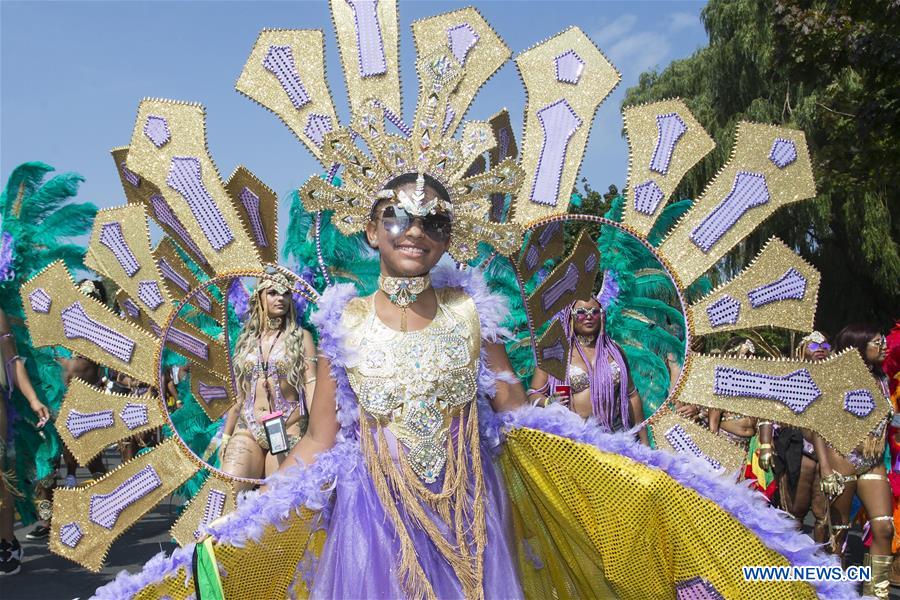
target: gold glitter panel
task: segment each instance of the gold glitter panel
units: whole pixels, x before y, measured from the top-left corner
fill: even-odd
[[[710,500],[675,481],[664,472],[619,455],[603,452],[590,446],[524,427],[509,432],[500,460],[509,495],[525,597],[546,598],[621,598],[626,599],[675,598],[675,585],[699,576],[707,580],[726,598],[769,600],[773,598],[815,599],[813,586],[800,582],[768,582],[764,585],[742,579],[742,565],[789,566],[787,558],[770,549],[738,520]],[[538,569],[528,555],[538,557],[542,566]],[[697,540],[716,540],[715,544],[697,543]]]
[[[695,335],[706,335],[712,333],[767,326],[807,332],[813,329],[821,276],[818,271],[776,238],[771,238],[750,265],[732,280],[720,286],[691,307],[695,317]],[[766,303],[754,308],[748,293],[774,283],[786,276],[791,281],[804,281],[802,288],[798,286],[797,297]],[[735,323],[722,322],[721,311],[723,307],[733,310],[733,306],[739,306]]]
[[[155,380],[157,339],[143,330],[120,318],[99,302],[79,291],[63,263],[57,260],[22,286],[21,292],[28,327],[35,347],[58,345],[100,364],[105,365],[139,380],[147,382]],[[122,343],[117,349],[110,346],[106,349],[82,336],[84,332],[75,322],[70,327],[71,337],[67,337],[61,312],[77,303],[78,302],[89,320],[122,337],[116,340]],[[34,292],[33,300],[29,297]]]
[[[375,3],[375,16],[378,24],[384,53],[385,69],[383,73],[363,76],[361,70],[354,10],[346,0],[330,0],[331,12],[341,58],[351,111],[354,115],[360,110],[360,106],[366,99],[375,98],[398,117],[402,116],[401,87],[399,69],[399,33],[398,12],[396,2],[392,0],[381,0]]]
[[[155,213],[152,197],[162,195],[159,189],[150,182],[127,169],[128,146],[113,149],[112,154],[117,166],[128,203],[133,204],[143,204],[147,212],[171,239],[181,239],[178,234],[165,220]],[[213,276],[213,271],[202,255],[196,253],[189,247],[182,243],[182,250],[194,260],[208,275]],[[130,182],[125,175],[126,171],[132,179]]]
[[[452,134],[462,120],[476,94],[482,86],[511,56],[511,51],[474,7],[467,8],[416,21],[412,26],[420,77],[420,85],[428,79],[422,76],[423,58],[443,52],[455,57],[464,67],[463,77],[449,98],[448,115],[442,127],[448,136]],[[467,38],[477,40],[470,46],[460,48],[451,45],[452,31],[460,27]],[[427,111],[428,96],[425,92],[430,90],[422,89],[415,117],[417,126]]]
[[[699,449],[706,456],[718,462],[727,474],[742,471],[747,454],[746,450],[731,442],[724,437],[715,434],[707,428],[692,420],[684,418],[668,408],[663,408],[655,413],[649,426],[653,434],[657,448],[674,454],[678,453],[665,436],[672,428],[681,427],[689,438]]]
[[[133,600],[159,600],[163,599],[172,600],[195,600],[194,586],[192,574],[188,572],[182,567],[178,569],[174,575],[165,578],[159,583],[155,583],[147,586],[134,595]]]
[[[217,375],[224,380],[229,372],[228,352],[223,343],[210,337],[197,327],[180,318],[176,318],[172,323],[165,341],[165,348],[182,356],[195,365],[200,366]],[[182,334],[186,334],[195,340],[185,339]]]
[[[600,262],[599,252],[588,230],[583,228],[575,245],[569,256],[557,265],[551,273],[535,290],[528,298],[527,306],[533,322],[538,326],[550,320],[561,310],[576,300],[590,298]],[[588,261],[592,254],[596,260]],[[593,262],[593,268],[588,268],[591,262]]]
[[[112,280],[129,295],[136,306],[157,324],[164,324],[174,308],[157,269],[150,245],[150,236],[145,209],[141,204],[130,204],[120,207],[101,210],[96,216],[85,258],[85,265]],[[123,264],[112,250],[127,254],[129,259]],[[130,275],[126,269],[137,267]]]
[[[688,212],[659,247],[659,252],[666,257],[685,287],[697,279],[777,209],[815,195],[815,188],[805,136],[801,131],[768,125],[741,122],[738,126],[736,138],[731,157]],[[788,162],[785,158],[789,152],[793,152],[794,159]],[[745,184],[741,190],[735,187],[739,180]],[[708,243],[712,244],[705,253],[701,246]]]
[[[538,359],[538,366],[546,372],[561,381],[566,381],[567,367],[569,363],[569,358],[570,348],[562,326],[558,320],[554,320],[538,341],[536,346],[536,351]],[[544,356],[544,351],[549,348],[552,348],[559,345],[562,349],[562,354],[561,358],[549,358]]]
[[[77,488],[58,488],[55,492],[49,546],[51,551],[78,563],[93,572],[99,571],[113,542],[157,503],[171,493],[195,473],[197,468],[179,448],[174,440],[169,439],[148,452],[122,465],[98,480]]]
[[[67,389],[57,419],[56,428],[62,440],[80,465],[85,465],[109,445],[126,438],[160,427],[165,421],[158,399],[148,393],[142,396],[116,394],[90,385],[79,379],[73,379]]]
[[[643,236],[647,236],[660,212],[684,175],[689,170],[715,147],[715,143],[692,114],[681,99],[673,99],[644,105],[628,107],[623,110],[624,126],[629,145],[629,172],[626,187],[626,201],[624,205],[623,223],[633,228]],[[662,193],[657,207],[649,214],[635,209],[635,187],[646,184],[655,184]],[[657,119],[661,118],[679,120],[684,129],[672,147],[670,137],[661,138]],[[657,157],[657,152],[661,156],[669,156],[668,161]]]
[[[527,93],[521,165],[528,177],[518,192],[514,220],[523,225],[539,218],[566,213],[596,109],[620,81],[620,75],[588,37],[578,27],[572,27],[521,54],[515,59]],[[562,100],[579,119],[579,125],[565,142],[564,158],[556,187],[558,192],[550,205],[536,202],[533,197],[533,187],[538,176],[538,169],[548,140],[540,117],[541,111]],[[558,80],[558,59],[571,51],[583,64],[575,84]],[[561,136],[567,132],[556,132]]]
[[[258,37],[236,85],[238,91],[278,116],[319,161],[327,168],[332,167],[323,157],[320,146],[313,132],[320,128],[315,124],[328,124],[327,130],[338,129],[338,120],[326,80],[324,56],[324,40],[322,30],[312,30],[264,29]],[[270,50],[288,47],[294,67],[309,100],[297,109],[275,74],[263,65]]]
[[[231,197],[234,204],[237,208],[248,237],[256,242],[257,249],[263,262],[272,263],[278,263],[278,234],[277,221],[278,201],[277,194],[243,165],[239,165],[226,182],[226,189]],[[252,203],[257,203],[259,224],[262,230],[263,244],[257,237],[257,232],[254,226],[256,214],[251,214],[244,202],[245,197]]]
[[[565,251],[564,234],[564,224],[560,222],[552,222],[530,230],[529,242],[518,256],[518,267],[522,283],[527,283],[544,264],[549,259],[561,256]],[[533,266],[529,268],[529,263],[533,260]],[[542,237],[549,235],[549,239],[542,239]],[[529,255],[534,255],[535,259],[530,259]],[[542,248],[541,241],[545,242]]]
[[[201,489],[190,501],[178,519],[173,525],[170,530],[171,535],[181,547],[199,540],[200,534],[199,529],[220,517],[233,511],[235,507],[235,495],[231,483],[220,478],[211,473]],[[212,491],[213,497],[209,498]]]
[[[207,148],[204,108],[200,105],[159,99],[145,99],[140,104],[126,162],[128,168],[157,186],[166,202],[211,266],[218,273],[232,270],[260,268],[260,264],[255,245],[247,235]],[[193,198],[198,216],[192,211],[190,202],[182,192]],[[199,219],[200,215],[211,220],[205,229]],[[176,178],[175,164],[181,164],[183,169]],[[181,193],[170,185],[169,180],[181,188]],[[196,166],[200,174],[192,170]]]
[[[237,401],[232,384],[230,380],[199,365],[194,364],[191,368],[190,375],[190,384],[192,394],[211,421],[215,421],[222,417]],[[207,388],[217,388],[214,394]],[[223,390],[226,396],[220,397]]]
[[[201,286],[200,282],[181,257],[174,241],[167,236],[162,238],[153,252],[155,261],[160,269],[163,262],[177,274],[187,284],[188,290],[184,289],[163,276],[163,282],[171,298],[176,302],[182,302],[189,291]],[[223,305],[207,290],[203,291],[210,298],[210,310],[205,310],[201,302],[195,300],[189,305],[199,310],[219,323],[223,323]]]
[[[818,433],[839,452],[846,455],[861,443],[890,413],[891,407],[863,362],[857,351],[851,349],[820,363],[792,360],[743,359],[701,355],[692,356],[689,374],[677,397],[682,402],[719,409],[777,422],[793,427],[809,429]],[[746,381],[793,375],[793,386],[810,387],[804,380],[807,372],[815,386],[821,393],[804,411],[797,414],[780,400],[761,397],[721,395],[715,393],[716,369],[725,367],[751,373],[740,378]],[[845,410],[845,394],[857,391],[870,394],[875,406],[866,417],[858,417]],[[779,387],[770,384],[764,388],[766,395],[775,395]]]
[[[142,316],[143,312],[137,304],[133,307],[138,310],[138,314],[134,315],[123,307],[126,300],[133,302],[128,294],[123,290],[121,289],[116,292],[114,299],[115,304],[118,308],[119,316],[128,322],[143,329],[143,330],[149,334],[151,330],[146,327]]]

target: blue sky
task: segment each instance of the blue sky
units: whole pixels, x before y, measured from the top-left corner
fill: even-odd
[[[317,170],[317,163],[277,118],[234,91],[233,85],[261,28],[320,28],[325,30],[327,68],[340,117],[347,120],[346,96],[326,1],[229,2],[0,1],[0,176],[5,180],[16,165],[29,160],[42,160],[62,171],[77,171],[87,178],[78,197],[106,207],[124,203],[124,196],[108,150],[128,143],[139,100],[148,96],[200,102],[207,107],[208,144],[221,174],[226,177],[239,164],[245,164],[283,198]],[[708,42],[699,17],[704,1],[566,2],[473,1],[467,2],[408,1],[400,3],[401,63],[406,121],[414,111],[416,82],[410,24],[414,20],[474,4],[516,53],[574,24],[582,28],[624,75],[621,83],[597,113],[581,172],[596,189],[604,190],[611,182],[622,188],[627,172],[627,147],[622,135],[621,103],[626,88],[636,83],[642,71],[688,56]],[[468,113],[468,118],[487,118],[505,105],[510,110],[513,124],[521,124],[524,92],[511,61],[484,87]],[[281,203],[281,228],[286,226],[286,202]]]

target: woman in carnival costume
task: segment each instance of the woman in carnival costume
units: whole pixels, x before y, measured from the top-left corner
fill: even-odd
[[[486,243],[501,257],[516,255],[517,268],[529,261],[522,229],[565,217],[594,110],[619,76],[584,33],[573,27],[524,53],[517,59],[528,89],[527,125],[520,157],[514,152],[506,113],[489,122],[461,122],[478,89],[512,54],[475,9],[459,10],[415,23],[421,98],[411,127],[400,116],[396,4],[381,0],[374,15],[362,5],[332,2],[351,105],[351,126],[339,126],[324,76],[321,31],[267,30],[261,34],[237,88],[279,114],[328,170],[340,164],[339,178],[313,176],[298,193],[306,211],[325,211],[342,235],[363,234],[377,257],[378,281],[358,282],[377,291],[362,297],[351,283],[337,283],[324,290],[312,319],[320,344],[308,431],[260,491],[245,493],[233,512],[200,528],[208,537],[149,563],[139,575],[122,574],[96,594],[100,598],[253,598],[290,597],[346,598],[741,597],[843,598],[854,593],[846,582],[748,582],[741,565],[829,565],[835,563],[753,492],[728,480],[702,456],[653,451],[626,434],[611,434],[562,406],[531,407],[506,352],[508,304],[471,265]],[[152,191],[142,198],[173,235],[220,277],[262,267],[260,239],[250,218],[242,226],[235,205],[256,206],[248,188],[226,191],[197,133],[204,127],[197,105],[150,99],[142,102],[126,160],[128,173]],[[757,136],[771,184],[766,191],[776,197],[789,182],[793,193],[811,180],[802,133],[771,127]],[[51,538],[58,551],[82,562],[123,526],[102,527],[86,501]],[[593,283],[599,263],[594,245],[590,264],[572,262],[544,282],[551,291],[538,301],[547,319],[591,292],[578,282]],[[41,299],[72,298],[55,271],[28,283],[22,294],[37,297],[28,319],[60,339],[53,306]],[[90,488],[70,492],[87,500],[139,476],[167,490],[156,448]],[[505,219],[487,219],[497,198],[510,205]],[[774,141],[795,144],[793,152],[766,156]],[[713,221],[700,243],[713,247],[721,220]],[[315,248],[325,282],[329,247]],[[93,320],[112,326],[101,310],[85,305]],[[732,246],[702,251],[714,261]],[[193,457],[178,474],[184,479],[197,467]],[[95,339],[83,343],[99,356],[105,351]],[[184,459],[181,447],[173,443],[161,449]],[[655,136],[633,142],[647,150],[655,145]],[[136,499],[146,511],[154,497]],[[747,361],[759,370],[781,367]],[[133,341],[139,334],[123,329],[121,335]],[[117,359],[136,372],[144,366]],[[693,381],[710,389],[702,374]],[[680,379],[691,378],[689,361]],[[117,270],[123,283],[138,285]]]
[[[818,458],[809,433],[795,428],[777,426],[771,423],[762,422],[758,424],[760,448],[759,461],[763,468],[775,470],[782,508],[802,523],[811,508],[815,519],[813,527],[813,539],[820,543],[825,543],[829,535],[827,530],[828,500],[821,490]],[[813,331],[801,339],[795,351],[796,358],[807,361],[823,361],[831,356],[831,346],[826,336],[818,331]]]
[[[864,585],[864,593],[884,594],[889,586],[889,573],[893,559],[892,544],[894,535],[893,498],[884,459],[886,432],[886,422],[870,433],[861,445],[847,455],[843,455],[816,436],[815,449],[819,460],[822,490],[831,499],[832,550],[843,557],[853,497],[857,496],[866,512],[871,540],[870,550],[865,557],[865,563],[872,566],[872,580]],[[874,325],[855,324],[845,327],[834,337],[836,352],[851,349],[857,350],[876,381],[883,396],[888,397],[887,379],[881,368],[885,355],[885,337]]]
[[[609,336],[606,329],[606,314],[601,290],[599,297],[586,300],[579,300],[564,310],[558,317],[563,326],[572,348],[577,349],[577,353],[571,353],[565,381],[561,381],[539,368],[535,372],[528,394],[529,400],[544,405],[552,401],[559,401],[584,418],[593,417],[604,431],[617,432],[628,430],[631,426],[644,420],[642,403],[631,378],[627,362],[620,347]],[[569,395],[561,397],[556,394],[557,387],[562,384],[569,387]],[[646,428],[641,428],[638,432],[641,442],[649,446]]]
[[[228,411],[219,451],[222,470],[234,476],[255,479],[272,474],[286,456],[271,453],[262,421],[269,414],[280,412],[285,420],[286,433],[291,448],[306,430],[308,419],[307,398],[312,398],[315,387],[315,348],[311,334],[298,325],[296,310],[291,294],[291,287],[284,274],[276,273],[268,278],[261,279],[249,303],[249,317],[235,343],[235,373],[244,401]]]

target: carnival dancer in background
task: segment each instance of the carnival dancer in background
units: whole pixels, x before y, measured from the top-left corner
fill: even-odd
[[[15,340],[9,326],[5,313],[0,308],[0,576],[17,574],[20,570],[23,554],[22,549],[14,534],[15,508],[14,497],[23,495],[16,489],[17,480],[14,467],[7,458],[13,449],[12,424],[9,413],[9,403],[14,389],[18,389],[27,400],[35,422],[32,426],[32,418],[18,422],[21,427],[33,426],[39,430],[49,421],[51,416],[49,410],[39,399],[32,385],[22,359],[17,352]],[[1,273],[5,265],[0,265]]]
[[[763,468],[773,470],[777,479],[781,507],[802,523],[811,508],[814,516],[813,537],[817,543],[824,543],[828,540],[827,519],[829,502],[821,490],[818,458],[809,432],[794,428],[783,427],[767,422],[758,422],[760,448],[759,461]],[[814,331],[802,338],[795,352],[796,358],[809,361],[819,361],[827,359],[831,354],[831,346],[826,336],[820,332]]]
[[[250,301],[250,315],[235,344],[235,373],[243,400],[235,404],[227,414],[220,450],[222,470],[234,476],[256,479],[272,474],[287,455],[281,452],[273,455],[264,422],[270,418],[283,418],[289,448],[293,446],[306,431],[309,411],[308,402],[313,396],[316,383],[316,356],[312,335],[298,325],[297,316],[289,282],[282,273],[274,273],[270,277],[261,279]]]
[[[888,598],[889,576],[892,559],[891,546],[894,535],[893,510],[893,498],[883,458],[887,423],[882,423],[877,429],[871,432],[863,444],[847,456],[843,456],[817,436],[815,440],[816,453],[819,458],[822,490],[831,498],[832,549],[843,557],[844,543],[849,526],[851,505],[854,494],[858,496],[868,517],[871,546],[863,561],[872,567],[872,580],[864,584],[863,593]],[[887,396],[887,379],[881,369],[885,356],[885,338],[876,326],[855,323],[844,328],[835,337],[835,351],[839,352],[848,348],[856,348]]]
[[[584,418],[593,418],[605,431],[614,432],[624,431],[644,420],[642,403],[630,377],[628,365],[621,348],[611,339],[606,330],[605,312],[598,297],[576,301],[559,315],[571,347],[578,352],[570,352],[566,381],[560,381],[540,368],[536,368],[528,394],[529,400],[542,405],[558,401]],[[637,433],[642,444],[650,445],[646,428],[641,428]]]

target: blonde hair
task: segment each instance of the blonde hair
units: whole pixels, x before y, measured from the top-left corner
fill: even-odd
[[[288,368],[287,381],[302,396],[304,391],[306,364],[303,347],[304,330],[298,325],[295,305],[292,298],[288,301],[288,311],[284,318],[284,328],[283,341],[285,348],[284,360]],[[250,298],[249,317],[235,343],[235,357],[246,357],[257,349],[264,324],[268,318],[266,305],[262,297],[266,290],[258,288]],[[253,367],[245,360],[238,359],[234,361],[235,374],[239,387],[245,398],[250,395],[250,373]]]

